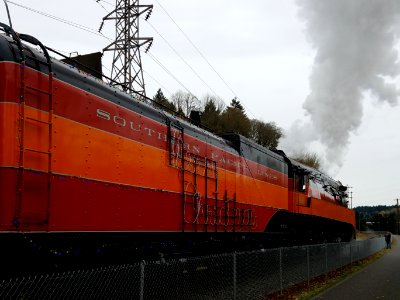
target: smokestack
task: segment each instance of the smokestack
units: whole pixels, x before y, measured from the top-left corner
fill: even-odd
[[[396,85],[390,82],[399,74],[398,52],[395,48],[398,38],[397,33],[400,14],[400,0],[334,0],[298,0],[298,4],[301,17],[305,20],[307,36],[316,53],[310,79],[311,92],[306,99],[303,106],[309,118],[309,122],[300,124],[297,122],[287,134],[282,146],[287,147],[289,152],[294,152],[295,143],[303,143],[303,149],[307,149],[307,144],[317,141],[321,146],[328,166],[341,167],[343,157],[350,142],[350,134],[355,132],[361,124],[363,112],[363,102],[367,92],[381,102],[385,102],[393,106],[397,105],[400,92]]]

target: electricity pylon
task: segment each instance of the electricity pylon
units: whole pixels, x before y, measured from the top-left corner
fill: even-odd
[[[147,13],[144,20],[148,19],[152,11],[153,5],[139,5],[139,0],[116,0],[116,8],[103,18],[99,31],[102,29],[105,20],[115,20],[116,24],[116,36],[113,42],[103,49],[103,52],[108,51],[114,51],[111,74],[111,78],[125,91],[131,94],[138,94],[146,97],[141,59],[140,48],[146,46],[146,53],[152,44],[153,38],[139,36],[139,18],[142,14]]]

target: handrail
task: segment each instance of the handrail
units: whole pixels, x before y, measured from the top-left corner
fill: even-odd
[[[10,14],[8,4],[6,0],[3,0],[4,4],[5,4],[8,18],[10,26],[11,29],[12,27],[11,17]]]
[[[19,34],[19,38],[24,41],[36,46],[39,46],[43,52],[47,61],[49,72],[52,73],[51,60],[51,59],[48,52],[46,48],[39,40],[34,37],[30,35],[24,34]]]
[[[16,43],[19,50],[21,54],[21,60],[24,60],[23,49],[22,50],[22,45],[17,33],[13,30],[13,28],[8,25],[5,24],[0,22],[0,28],[2,28],[6,34],[11,35],[11,36]]]

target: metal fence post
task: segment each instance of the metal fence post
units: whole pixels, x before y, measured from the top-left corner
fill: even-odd
[[[283,290],[283,275],[282,258],[282,248],[279,248],[279,261],[280,277],[280,293],[282,296]]]
[[[352,246],[353,242],[351,240],[350,245],[350,263],[352,266],[353,262],[353,255]]]
[[[144,299],[144,284],[145,276],[144,278],[145,265],[145,261],[142,261],[140,264],[140,290],[139,299],[142,300]]]
[[[237,255],[235,251],[233,254],[233,299],[236,300],[237,298],[237,265]]]
[[[306,250],[307,248],[307,277],[308,287],[310,284],[310,259],[309,246],[307,246]]]
[[[329,244],[325,243],[325,263],[326,277],[328,273],[328,245]]]

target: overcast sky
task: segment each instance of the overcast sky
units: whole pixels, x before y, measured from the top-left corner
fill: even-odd
[[[155,5],[148,24],[141,20],[142,36],[155,37],[150,54],[162,63],[181,83],[172,78],[147,54],[143,53],[142,58],[147,94],[151,98],[160,86],[167,97],[179,90],[187,89],[199,98],[214,93],[228,103],[236,95],[244,105],[249,117],[275,122],[287,132],[287,140],[280,145],[288,152],[305,149],[320,152],[330,175],[353,188],[353,207],[363,205],[395,204],[395,199],[400,197],[400,117],[397,88],[400,84],[397,61],[398,42],[393,33],[399,34],[399,6],[395,0],[293,1],[254,0],[245,2],[237,0],[204,0],[180,1],[147,0],[140,3]],[[63,1],[37,0],[16,0],[8,2],[15,31],[34,35],[46,45],[68,54],[74,52],[81,54],[100,51],[111,42],[107,39],[94,33],[99,27],[103,16],[113,9],[114,1],[78,0]],[[88,32],[16,5],[21,5],[93,29]],[[114,38],[113,22],[107,21],[102,32],[107,38]],[[219,77],[179,30],[175,21],[217,72]],[[3,5],[0,21],[8,23]],[[104,67],[110,68],[110,55],[105,56]]]

